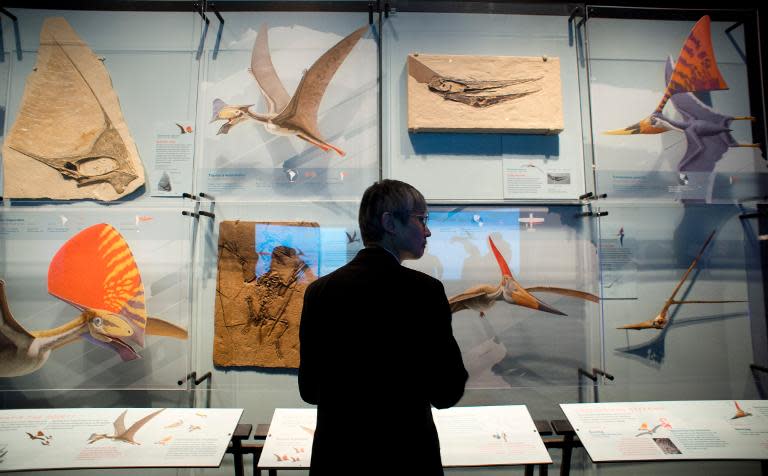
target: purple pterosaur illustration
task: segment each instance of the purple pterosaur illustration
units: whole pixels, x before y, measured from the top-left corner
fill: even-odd
[[[699,100],[693,93],[700,91],[724,90],[728,87],[717,66],[711,40],[709,16],[704,16],[695,25],[684,44],[676,63],[669,56],[665,68],[665,81],[667,85],[662,100],[651,115],[639,122],[624,129],[609,131],[605,134],[616,135],[641,134],[658,134],[673,130],[684,133],[687,145],[686,151],[676,167],[682,184],[687,183],[687,172],[712,172],[716,164],[730,147],[760,147],[760,144],[740,144],[732,137],[730,126],[733,120],[755,120],[750,116],[735,117],[719,113]],[[675,109],[680,113],[681,119],[677,120],[663,114],[664,105],[670,100]]]

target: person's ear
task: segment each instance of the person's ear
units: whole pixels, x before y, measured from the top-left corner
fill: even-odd
[[[394,215],[390,212],[384,212],[381,217],[381,223],[382,227],[386,232],[391,233],[395,233]]]

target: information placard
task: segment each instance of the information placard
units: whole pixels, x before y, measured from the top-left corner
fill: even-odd
[[[443,467],[454,467],[541,464],[552,462],[529,413],[524,405],[506,406],[460,407],[432,411],[440,442]],[[309,467],[316,420],[316,409],[275,409],[269,432],[257,467],[267,469],[296,469]]]
[[[151,467],[219,467],[243,409],[147,408],[78,408],[74,409],[32,409],[0,411],[0,471],[87,468]]]
[[[594,462],[617,461],[749,459],[768,459],[768,400],[714,400],[706,401],[630,402],[577,404],[561,404],[562,409]]]

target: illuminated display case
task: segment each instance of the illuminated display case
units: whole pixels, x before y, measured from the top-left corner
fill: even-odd
[[[244,408],[242,422],[267,423],[277,407],[304,407],[297,389],[298,316],[306,284],[348,262],[363,247],[357,222],[359,199],[367,185],[380,178],[402,179],[421,189],[429,203],[431,236],[424,258],[404,264],[441,280],[452,305],[454,331],[470,376],[461,406],[526,404],[535,419],[562,419],[559,403],[661,400],[763,398],[768,379],[759,369],[768,365],[763,278],[764,201],[768,176],[761,145],[766,143],[755,11],[614,8],[549,3],[534,7],[477,3],[467,10],[412,1],[369,10],[368,2],[249,3],[221,1],[198,12],[184,2],[142,2],[143,11],[59,10],[9,7],[1,20],[0,105],[4,146],[20,117],[46,119],[46,111],[22,105],[29,79],[40,70],[41,32],[47,18],[63,18],[109,75],[106,83],[49,80],[65,99],[87,84],[100,110],[101,87],[113,91],[144,171],[144,186],[116,200],[17,198],[0,187],[0,269],[7,305],[0,355],[79,326],[76,335],[52,350],[37,368],[0,378],[2,408],[117,406],[203,406]],[[492,83],[501,79],[484,73],[515,57],[558,62],[562,130],[547,133],[470,130],[437,132],[409,130],[410,115],[422,113],[413,88],[432,94],[414,71],[418,57],[444,79]],[[666,88],[693,43],[707,39],[696,26],[705,18],[712,55],[723,82],[693,90]],[[279,115],[293,96],[303,98],[301,131],[265,126],[265,115]],[[571,470],[579,474],[630,474],[632,466],[597,467],[577,451]],[[759,474],[751,464],[682,463],[715,474]],[[74,181],[56,171],[48,181],[26,176],[12,186],[40,185],[45,194]],[[467,295],[480,285],[515,295],[479,305]],[[138,282],[111,284],[103,276],[124,277],[135,268]],[[544,101],[537,85],[514,101]],[[651,130],[641,133],[640,122],[661,105]],[[45,145],[66,135],[36,131]],[[506,119],[491,106],[480,111],[502,124]],[[211,371],[209,380],[196,386],[189,377]],[[304,79],[322,87],[297,93]],[[652,471],[670,475],[677,469],[659,464]],[[423,96],[442,108],[448,98]],[[97,303],[81,297],[81,288],[97,296]],[[275,75],[256,67],[270,61]],[[328,326],[353,325],[328,317]],[[478,470],[452,470],[452,474],[478,474]]]

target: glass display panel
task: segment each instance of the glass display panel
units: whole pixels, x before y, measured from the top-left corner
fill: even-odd
[[[758,112],[750,110],[744,26],[731,29],[735,22],[708,21],[703,18],[689,21],[590,18],[587,23],[589,51],[590,88],[597,189],[614,199],[654,201],[703,201],[709,203],[725,203],[761,196],[768,178],[760,150],[749,145],[762,140],[752,135],[750,117]],[[722,79],[712,79],[717,84],[679,86],[665,103],[662,98],[677,65],[704,68],[687,56],[687,51],[706,59],[701,63],[718,68]],[[652,128],[640,120],[648,119],[660,104],[664,107]],[[710,37],[712,54],[705,52]]]
[[[275,407],[306,407],[300,398],[297,386],[297,360],[291,362],[291,354],[299,349],[297,332],[304,283],[327,274],[351,260],[362,247],[357,221],[358,202],[270,203],[248,202],[207,204],[201,201],[201,209],[215,212],[215,221],[201,216],[198,244],[199,274],[195,277],[196,287],[195,313],[199,316],[195,333],[195,368],[212,369],[214,386],[212,394],[213,407],[245,407],[244,421],[268,422]],[[268,283],[263,282],[276,267],[274,252],[279,247],[291,247],[307,266],[298,285],[269,301],[263,300]],[[276,359],[275,342],[280,344],[282,358]],[[221,240],[223,227],[227,227],[227,240]],[[248,296],[252,297],[250,307],[246,300]],[[260,314],[262,306],[269,313]],[[242,257],[242,267],[237,257]]]
[[[123,143],[130,158],[134,146],[143,171],[144,185],[124,196],[125,201],[147,201],[156,196],[177,196],[192,191],[193,183],[195,120],[199,63],[195,57],[200,33],[200,18],[192,13],[59,11],[12,9],[18,17],[23,51],[20,62],[14,55],[10,64],[8,118],[6,125],[10,131],[23,109],[27,107],[33,124],[45,124],[57,110],[78,110],[76,114],[58,123],[54,138],[49,127],[36,127],[21,139],[44,143],[45,157],[65,156],[73,150],[87,154],[88,150],[70,140],[75,131],[102,131],[103,114],[108,114],[107,131],[110,124],[121,132],[121,144],[109,146],[111,152],[92,155],[119,155]],[[38,65],[41,31],[52,28],[51,22],[58,22],[57,36],[49,42],[47,57],[54,56],[53,64],[61,64],[65,71],[57,76],[46,76],[41,81],[50,81],[51,111],[38,108],[33,99],[21,100],[31,84],[34,69],[37,78],[49,74],[50,67]],[[72,182],[46,163],[33,161],[25,174],[37,173],[47,185],[40,194],[54,193],[72,186]],[[72,198],[93,198],[84,191],[103,186],[110,201],[119,188],[110,186],[111,182],[74,187]],[[114,169],[115,164],[90,164],[95,170],[88,170],[89,161],[76,162],[77,173],[87,176]],[[62,33],[60,28],[67,28],[83,43],[76,45],[70,34]],[[105,73],[100,76],[94,72],[100,69]],[[64,142],[56,146],[54,139]],[[4,193],[26,198],[30,196]]]
[[[37,209],[27,207],[0,210],[0,272],[7,300],[3,308],[2,365],[3,377],[0,381],[1,390],[88,389],[175,389],[188,372],[191,316],[189,289],[191,221],[177,209],[121,207],[98,213],[91,208]]]
[[[720,398],[749,398],[755,391],[748,365],[753,361],[750,327],[749,301],[762,300],[748,284],[746,256],[755,237],[739,216],[740,210],[732,205],[668,205],[663,206],[611,205],[609,215],[600,219],[601,259],[606,355],[606,370],[617,378],[600,392],[608,400],[668,400]],[[685,281],[684,275],[696,260]],[[620,329],[631,325],[640,329]],[[672,296],[679,283],[679,291]]]
[[[233,199],[268,200],[357,199],[368,185],[378,178],[378,70],[377,37],[363,13],[240,13],[234,15],[226,13],[217,48],[213,38],[209,39],[205,54],[206,63],[198,111],[198,130],[202,131],[202,150],[197,181],[199,190],[215,195],[220,201]],[[254,52],[258,52],[255,76],[251,62]],[[349,38],[342,46],[334,46],[345,38]],[[324,55],[329,51],[338,61]],[[268,44],[258,42],[260,34]],[[307,81],[298,89],[303,76]],[[260,88],[256,75],[263,82]],[[361,28],[356,36],[349,37]]]
[[[420,260],[403,262],[408,266],[426,273],[442,281],[453,308],[453,328],[470,376],[467,387],[471,389],[499,389],[520,387],[577,385],[579,379],[577,369],[595,367],[600,360],[600,305],[598,301],[597,254],[590,238],[592,220],[578,216],[581,208],[570,207],[530,208],[430,207],[429,227],[432,233],[425,254]],[[471,298],[479,285],[488,285],[480,298]],[[493,300],[500,287],[505,294]],[[490,243],[499,251],[498,259]]]
[[[398,12],[383,23],[383,69],[385,133],[384,165],[385,175],[399,178],[421,189],[428,200],[441,202],[523,200],[573,201],[584,193],[585,187],[577,63],[575,42],[570,42],[568,17],[553,16],[411,13]],[[498,57],[520,57],[559,60],[559,74],[553,78],[560,83],[553,90],[543,89],[544,94],[521,98],[535,105],[548,103],[557,94],[561,94],[562,132],[546,134],[518,133],[481,133],[466,129],[462,132],[409,132],[409,114],[426,114],[429,106],[411,106],[408,99],[409,73],[409,55],[458,55],[457,60],[466,61],[470,54],[477,62],[484,61],[485,66],[455,71],[451,75],[467,75],[470,79],[499,80],[522,75],[520,66],[493,78],[479,77],[486,68],[498,68],[506,60]],[[497,123],[501,126],[505,121],[520,120],[518,116],[504,117],[499,115]],[[493,105],[482,109],[486,115],[496,114]],[[535,110],[527,113],[523,120],[535,118]],[[454,122],[459,123],[463,115],[456,113]]]

